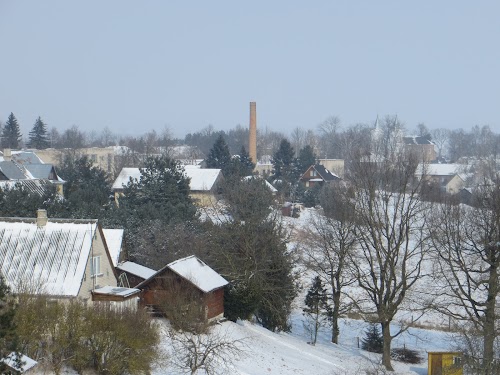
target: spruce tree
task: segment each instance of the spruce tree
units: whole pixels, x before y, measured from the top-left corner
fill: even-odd
[[[17,149],[19,148],[22,135],[20,131],[20,128],[16,118],[12,112],[11,112],[2,132],[2,147],[5,148]]]
[[[241,149],[239,155],[232,156],[229,166],[225,169],[224,174],[225,178],[229,178],[232,176],[238,178],[252,175],[253,170],[255,166],[250,157],[243,145]]]
[[[362,340],[361,344],[361,348],[364,350],[376,353],[383,353],[383,338],[381,333],[377,324],[371,324],[369,328],[365,332],[365,336]]]
[[[284,179],[288,181],[293,180],[296,175],[294,169],[296,162],[294,155],[294,151],[290,143],[285,139],[283,139],[280,144],[280,146],[273,156],[273,173],[275,179]]]
[[[41,117],[38,117],[32,129],[29,133],[29,137],[28,146],[29,148],[42,149],[47,149],[50,145],[46,124],[42,121]]]
[[[15,305],[10,289],[7,285],[2,275],[0,275],[0,359],[4,358],[13,352],[17,352],[17,339],[16,328],[14,320],[15,314]],[[6,369],[4,363],[0,361],[0,372],[3,374]]]
[[[231,156],[228,145],[224,139],[222,134],[220,134],[209,153],[209,155],[206,160],[206,164],[208,168],[215,168],[222,169],[223,173],[227,173],[231,163]]]
[[[302,175],[310,166],[315,164],[317,158],[311,146],[307,145],[299,151],[299,154],[297,162],[297,168],[300,175]]]
[[[311,344],[315,345],[319,328],[324,323],[329,311],[327,292],[320,277],[316,275],[304,301],[306,306],[303,310],[306,317],[311,323],[309,328],[311,332]]]

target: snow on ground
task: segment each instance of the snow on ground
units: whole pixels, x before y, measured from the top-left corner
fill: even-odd
[[[288,374],[319,375],[361,375],[378,368],[381,359],[380,355],[366,352],[357,348],[357,337],[362,337],[367,325],[361,321],[349,320],[341,320],[341,344],[337,345],[330,342],[330,333],[328,328],[324,327],[321,331],[316,346],[308,344],[309,337],[302,324],[302,314],[297,310],[292,317],[292,333],[273,333],[252,322],[240,321],[236,323],[226,322],[215,326],[214,330],[223,333],[232,340],[244,339],[245,346],[243,356],[235,360],[228,359],[231,374],[252,375],[267,374],[284,375]],[[395,341],[394,347],[406,346],[410,348],[418,349],[424,358],[424,362],[416,365],[409,365],[393,361],[396,375],[427,375],[427,351],[446,350],[450,345],[449,336],[444,332],[413,329],[409,333]],[[184,374],[166,363],[161,368],[157,368],[152,374]],[[169,345],[169,337],[163,336],[163,347],[168,351]]]

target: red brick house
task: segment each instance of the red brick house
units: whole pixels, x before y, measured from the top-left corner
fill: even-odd
[[[175,299],[179,294],[196,295],[204,311],[205,318],[208,320],[215,320],[223,317],[224,311],[224,288],[228,283],[225,279],[197,257],[193,255],[170,263],[158,271],[149,278],[138,284],[136,287],[142,290],[141,304],[161,311],[161,304],[168,304],[170,299]]]

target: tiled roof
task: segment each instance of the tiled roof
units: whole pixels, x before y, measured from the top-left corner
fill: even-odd
[[[43,289],[39,292],[59,296],[77,296],[83,279],[88,258],[91,253],[92,239],[97,229],[97,220],[49,220],[45,226],[37,227],[36,219],[2,218],[0,222],[0,271],[5,278],[7,283],[15,292],[20,285],[33,283]]]

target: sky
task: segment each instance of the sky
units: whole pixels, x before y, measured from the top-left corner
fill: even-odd
[[[176,137],[201,130],[210,124],[219,131],[249,124],[249,101],[257,102],[257,126],[289,134],[295,128],[314,129],[329,116],[339,116],[344,126],[359,123],[373,123],[377,116],[396,115],[412,130],[422,121],[429,128],[470,128],[475,125],[488,125],[496,132],[500,132],[500,21],[500,2],[493,0],[390,1],[386,0],[250,1],[162,1],[95,0],[79,1],[0,0],[0,121],[5,122],[12,111],[26,136],[39,115],[50,126],[63,130],[75,125],[84,130],[99,132],[106,127],[121,135],[137,135],[155,129],[158,133],[168,126]]]

